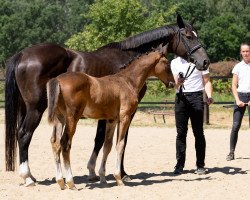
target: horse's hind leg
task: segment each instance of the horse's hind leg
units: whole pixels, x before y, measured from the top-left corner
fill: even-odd
[[[99,179],[96,174],[95,171],[96,162],[99,152],[103,145],[105,137],[106,125],[106,120],[99,120],[96,134],[94,148],[92,152],[91,156],[88,162],[87,167],[89,171],[89,173],[88,180],[93,181],[98,181]]]
[[[67,117],[67,121],[65,127],[60,143],[61,145],[63,158],[64,162],[65,171],[66,177],[65,175],[66,183],[69,189],[76,189],[73,179],[73,176],[70,163],[70,153],[73,136],[75,132],[76,128],[77,121],[74,120],[74,117]]]
[[[50,142],[51,140],[52,150],[54,155],[56,167],[56,180],[62,190],[65,189],[65,185],[62,172],[61,163],[60,159],[61,147],[60,142],[62,134],[64,123],[62,120],[56,124],[55,125],[53,128],[53,131]]]
[[[33,134],[35,130],[39,124],[43,113],[45,109],[41,110],[34,109],[28,108],[26,112],[26,115],[23,121],[21,120],[18,122],[22,122],[22,123],[18,130],[17,137],[18,137],[19,151],[20,164],[19,171],[19,175],[23,178],[25,182],[25,186],[29,186],[34,185],[35,179],[31,174],[28,161],[28,150]]]
[[[101,184],[107,184],[105,177],[106,168],[106,164],[107,158],[111,150],[113,142],[113,137],[115,129],[117,122],[115,121],[111,122],[107,122],[106,127],[105,139],[103,149],[103,156],[101,164],[99,171],[100,181]]]

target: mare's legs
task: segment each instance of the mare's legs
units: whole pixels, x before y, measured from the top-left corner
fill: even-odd
[[[26,113],[25,117],[23,117],[19,118],[19,121],[20,125],[18,129],[17,135],[19,148],[19,156],[20,160],[19,175],[23,178],[25,182],[25,186],[27,186],[34,185],[35,179],[31,174],[28,162],[28,150],[33,134],[35,130],[39,124],[43,113],[46,107],[43,106],[43,107],[39,109],[32,107],[27,107]],[[24,112],[23,109],[22,112]]]
[[[50,142],[51,140],[52,149],[54,156],[56,167],[56,180],[59,185],[61,189],[65,189],[65,185],[64,183],[62,171],[60,158],[61,148],[60,142],[64,125],[64,121],[63,120],[59,120],[61,121],[56,124],[55,124],[53,128],[53,131]]]
[[[106,120],[99,120],[95,139],[95,145],[90,158],[88,162],[87,167],[89,171],[89,173],[88,180],[93,181],[97,181],[99,180],[97,176],[96,177],[95,169],[97,157],[99,153],[100,149],[101,149],[104,142],[105,137],[106,125]]]
[[[101,164],[99,171],[100,181],[101,183],[105,184],[107,183],[105,177],[106,167],[106,163],[109,152],[110,153],[112,146],[113,142],[113,138],[115,129],[117,123],[116,121],[110,122],[107,121],[106,128],[105,138],[103,150],[103,156]]]

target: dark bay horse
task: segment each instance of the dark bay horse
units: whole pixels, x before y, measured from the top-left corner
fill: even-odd
[[[56,168],[56,180],[61,189],[65,189],[65,185],[61,168],[60,155],[62,151],[65,169],[66,185],[71,189],[75,188],[70,162],[70,150],[72,145],[73,139],[77,124],[82,115],[88,118],[107,120],[111,125],[109,130],[105,133],[105,139],[103,153],[103,157],[99,173],[101,184],[107,184],[105,177],[106,165],[107,158],[112,146],[115,125],[118,123],[118,129],[116,149],[117,153],[114,176],[118,185],[124,185],[121,174],[121,163],[122,155],[124,150],[125,138],[126,133],[133,115],[137,108],[139,102],[138,95],[149,76],[155,76],[161,80],[164,84],[168,85],[170,81],[174,81],[169,64],[164,56],[165,52],[163,50],[149,53],[138,58],[133,61],[123,70],[115,74],[98,78],[79,72],[68,72],[60,75],[50,80],[47,84],[48,112],[48,121],[56,126],[60,123],[65,127],[61,138],[61,134],[54,136],[55,143],[52,143],[52,147],[55,158]]]
[[[10,58],[7,62],[6,68],[5,95],[5,121],[6,125],[5,142],[5,147],[6,171],[15,171],[16,146],[17,140],[19,149],[19,161],[20,165],[19,172],[20,176],[24,179],[26,186],[33,185],[35,180],[30,171],[28,160],[28,150],[33,134],[39,123],[44,112],[47,107],[46,92],[46,85],[47,81],[54,77],[67,71],[81,71],[93,76],[98,77],[116,73],[125,65],[135,57],[144,53],[152,51],[152,48],[156,48],[161,44],[168,44],[168,52],[173,53],[196,64],[197,69],[202,70],[206,69],[209,64],[209,59],[204,49],[198,39],[192,24],[184,23],[181,16],[177,15],[177,24],[165,26],[139,34],[116,43],[112,43],[91,52],[79,52],[67,49],[54,44],[43,44],[30,47],[24,49]],[[90,161],[96,159],[104,141],[103,134],[106,128],[106,120],[99,120],[95,141],[95,146]],[[95,162],[91,162],[87,164],[90,171],[90,178],[95,178]],[[139,93],[139,101],[144,96],[146,89],[146,84]],[[54,132],[60,132],[62,127],[54,127]],[[122,176],[126,175],[123,166],[123,156],[122,159]]]

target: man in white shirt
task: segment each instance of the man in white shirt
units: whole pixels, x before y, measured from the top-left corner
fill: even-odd
[[[250,44],[248,43],[242,43],[240,49],[240,53],[242,57],[242,61],[240,63],[236,64],[232,71],[233,75],[232,84],[232,92],[234,96],[235,100],[235,103],[233,117],[233,122],[230,139],[230,152],[227,157],[226,159],[227,161],[234,160],[234,154],[237,141],[238,137],[238,133],[241,125],[242,119],[244,115],[247,106],[250,111],[250,56]]]
[[[203,101],[203,91],[204,89],[208,97],[207,103],[210,104],[213,102],[212,95],[212,87],[209,76],[209,70],[203,71],[198,71],[193,64],[188,63],[187,61],[179,57],[176,58],[171,61],[171,68],[175,81],[176,94],[175,105],[175,117],[177,133],[176,142],[176,155],[177,163],[175,167],[174,174],[179,174],[183,173],[183,169],[185,165],[186,151],[186,140],[188,129],[188,121],[190,118],[195,140],[197,174],[205,174],[206,171],[204,167],[205,165],[205,154],[206,144],[203,127],[204,102]]]

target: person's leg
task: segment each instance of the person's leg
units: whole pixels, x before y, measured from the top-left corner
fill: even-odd
[[[183,169],[185,164],[186,150],[186,139],[188,128],[188,120],[189,118],[187,110],[187,106],[185,100],[185,98],[182,98],[178,100],[176,98],[175,109],[175,117],[177,133],[176,142],[176,155],[177,163],[175,167],[177,169]]]
[[[198,93],[191,96],[190,103],[191,103],[190,108],[190,115],[191,123],[195,139],[196,160],[196,165],[198,169],[200,168],[204,168],[205,164],[205,156],[206,144],[203,127],[204,107],[203,97],[202,93]]]
[[[233,116],[233,123],[230,136],[230,152],[228,156],[227,155],[227,160],[229,161],[234,159],[234,154],[238,138],[238,133],[242,122],[242,118],[243,118],[246,107],[241,107],[235,106]]]
[[[230,136],[230,152],[227,157],[226,160],[229,161],[234,159],[234,154],[238,138],[238,134],[242,121],[246,109],[245,105],[244,107],[238,107],[236,104],[234,108],[233,119],[233,123]],[[238,92],[239,99],[243,102],[248,102],[248,98],[247,94],[239,93]]]

